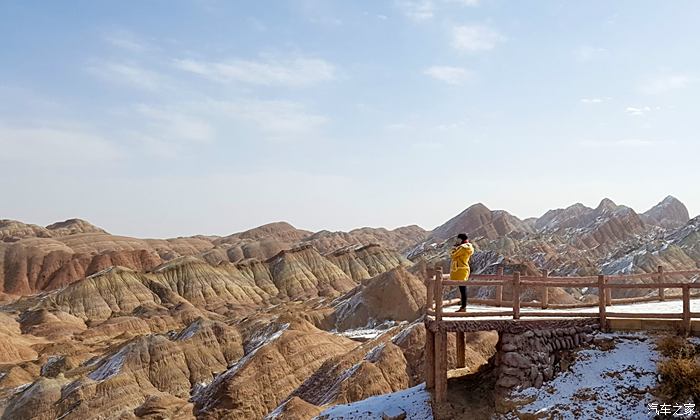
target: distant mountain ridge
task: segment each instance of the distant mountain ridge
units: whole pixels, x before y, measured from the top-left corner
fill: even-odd
[[[644,213],[638,213],[630,207],[619,205],[605,197],[595,209],[579,203],[565,208],[550,210],[540,217],[523,221],[502,210],[493,211],[480,204],[473,205],[433,231],[426,239],[408,252],[409,259],[440,263],[449,260],[449,251],[456,235],[465,231],[477,246],[478,251],[472,265],[475,272],[492,272],[494,264],[505,259],[515,262],[531,264],[540,271],[546,271],[553,275],[573,275],[622,274],[655,271],[661,264],[668,270],[686,270],[700,268],[700,248],[697,218],[690,221],[686,205],[670,195]]]
[[[256,228],[222,237],[201,236],[166,239],[141,239],[112,235],[84,220],[71,219],[44,227],[10,220],[0,220],[0,293],[23,295],[59,288],[113,266],[119,266],[140,272],[148,272],[166,262],[182,257],[195,257],[214,265],[225,263],[242,263],[248,260],[264,261],[283,252],[305,246],[313,247],[322,254],[330,254],[341,249],[351,250],[374,244],[396,253],[424,238],[427,233],[416,225],[392,230],[381,228],[362,228],[347,232],[333,232],[323,231],[315,233],[298,229],[286,222],[271,223]]]

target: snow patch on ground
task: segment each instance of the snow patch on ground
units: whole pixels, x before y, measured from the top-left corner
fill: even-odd
[[[289,323],[279,325],[281,324],[272,323],[260,331],[248,341],[244,345],[245,354],[256,352],[255,351],[266,344],[276,340],[281,334],[283,332],[288,329]]]
[[[207,381],[203,381],[195,384],[192,388],[190,393],[191,399],[195,400],[199,398],[207,387],[210,385],[211,381],[205,382]]]
[[[291,400],[292,399],[289,399],[280,405],[274,410],[264,417],[264,420],[275,420],[283,413],[286,406]]]
[[[12,392],[13,394],[17,394],[22,392],[34,384],[30,382],[30,383],[23,384],[17,387],[13,388]]]
[[[588,349],[577,352],[577,358],[568,371],[559,375],[539,389],[529,388],[512,394],[512,399],[521,400],[535,397],[534,401],[518,409],[519,414],[545,414],[550,418],[580,418],[611,419],[630,418],[639,419],[654,418],[649,413],[649,403],[653,402],[650,392],[657,384],[656,364],[660,357],[654,348],[656,344],[652,338],[644,334],[598,334],[602,338],[615,338],[615,348],[607,351],[596,349]],[[505,418],[518,418],[512,415]]]
[[[415,387],[406,390],[374,397],[348,404],[335,406],[324,411],[315,419],[320,420],[330,420],[334,419],[343,420],[381,420],[384,414],[399,414],[402,412],[406,412],[406,419],[417,420],[433,420],[432,409],[430,403],[430,395],[425,389],[424,383]]]
[[[385,347],[385,343],[383,343],[375,347],[365,356],[364,360],[368,361],[373,363],[377,361],[381,355],[381,354]]]
[[[393,336],[391,340],[393,344],[400,345],[412,332],[415,328],[419,326],[423,326],[423,320],[418,320],[405,328],[397,334]]]
[[[395,321],[385,321],[378,324],[375,320],[371,320],[367,327],[343,331],[341,332],[333,331],[335,334],[359,341],[368,341],[377,338],[395,326],[400,325]]]
[[[198,332],[201,327],[201,320],[197,320],[189,325],[188,327],[178,334],[175,338],[176,341],[183,341],[188,339],[194,336]]]
[[[104,269],[86,277],[88,279],[93,279],[107,274],[115,270],[116,268],[115,266],[111,266]]]
[[[88,377],[93,380],[101,382],[110,378],[118,374],[123,365],[127,355],[131,348],[131,345],[127,345],[123,347],[116,353],[110,357],[97,369],[89,374]]]
[[[63,356],[49,356],[46,363],[41,367],[40,374],[42,376],[46,376],[49,371],[53,365],[63,359]],[[2,374],[0,374],[0,379],[2,378]]]

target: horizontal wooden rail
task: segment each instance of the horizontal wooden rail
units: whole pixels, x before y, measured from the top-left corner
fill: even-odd
[[[637,319],[641,318],[662,319],[683,319],[683,313],[625,313],[611,312],[607,312],[606,315],[609,318],[613,317],[616,318],[632,318]]]
[[[505,281],[489,281],[469,280],[465,281],[459,280],[443,280],[442,282],[443,286],[492,286],[503,285]]]
[[[521,313],[521,317],[566,317],[589,318],[598,318],[598,312],[564,312],[542,311],[527,311]]]
[[[691,283],[670,282],[666,283],[635,283],[631,284],[621,283],[606,283],[605,288],[612,289],[653,289],[661,287],[666,288],[681,288],[686,285],[691,288],[700,288],[700,283]],[[568,287],[572,288],[579,287],[596,287],[599,285],[593,282],[585,283],[557,281],[538,281],[530,280],[528,281],[521,281],[521,286],[540,287]],[[448,280],[441,282],[443,286],[489,287],[507,285],[512,281],[496,282],[498,281],[475,281],[471,280],[463,281]],[[431,283],[435,281],[430,280]]]
[[[661,275],[657,272],[651,272],[645,273],[618,275],[606,275],[607,280],[632,280],[649,279],[656,280]],[[568,282],[583,281],[592,281],[597,280],[597,276],[561,276],[557,277],[551,276],[546,278],[553,281],[564,281]],[[501,280],[510,281],[511,276],[506,276],[487,274],[472,274],[469,279],[490,280]],[[681,271],[670,271],[662,273],[665,276],[683,276],[700,275],[700,270],[683,270]],[[546,277],[540,276],[521,276],[521,281],[538,281]],[[442,274],[443,280],[450,280],[450,274]]]
[[[578,282],[568,282],[558,281],[554,282],[546,281],[525,281],[521,282],[521,286],[542,287],[571,287],[575,288],[578,287],[582,288],[585,287],[597,287],[597,282],[582,283]]]
[[[463,318],[474,317],[483,317],[506,316],[513,316],[513,311],[497,311],[477,312],[473,312],[447,312],[443,313],[443,317]]]
[[[655,289],[660,287],[667,288],[682,288],[686,285],[691,285],[688,283],[649,283],[635,284],[631,284],[609,283],[611,284],[606,284],[605,288],[612,289]],[[700,285],[697,286],[700,287]]]

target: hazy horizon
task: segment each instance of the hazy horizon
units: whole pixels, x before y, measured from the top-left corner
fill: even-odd
[[[31,1],[0,2],[0,35],[6,44],[0,51],[0,185],[0,217],[43,225],[79,216],[113,233],[142,237],[166,237],[205,234],[225,235],[282,219],[307,230],[346,230],[364,226],[392,228],[416,224],[430,231],[477,201],[525,219],[579,202],[594,208],[604,196],[643,212],[671,194],[686,204],[692,217],[700,214],[699,174],[694,170],[700,151],[696,105],[700,86],[700,28],[696,24],[700,3],[635,1],[568,3],[556,1],[525,3],[496,0],[435,0],[355,1],[284,0],[273,4],[198,0],[103,3],[83,0],[67,3]]]
[[[43,226],[47,226],[54,223],[72,219],[80,219],[85,220],[107,231],[112,234],[142,238],[153,238],[157,239],[164,238],[185,237],[198,235],[209,236],[226,236],[232,234],[241,232],[271,223],[282,222],[286,222],[299,229],[317,232],[321,230],[340,231],[349,231],[355,229],[366,227],[375,228],[385,228],[391,230],[401,227],[416,225],[428,231],[431,231],[446,222],[471,206],[481,202],[477,202],[468,205],[448,218],[433,226],[427,226],[416,223],[410,223],[393,226],[372,226],[366,225],[330,227],[317,226],[313,227],[301,226],[293,221],[282,218],[261,223],[254,226],[241,227],[222,232],[200,232],[174,233],[163,236],[158,236],[143,234],[136,232],[121,232],[113,231],[106,226],[88,218],[80,217],[69,217],[55,220],[43,221],[38,223],[26,220],[0,215],[0,219],[6,219],[17,220],[21,222]],[[560,206],[545,210],[541,214],[534,216],[522,217],[505,209],[499,208],[493,208],[484,203],[480,203],[485,205],[491,210],[505,210],[522,220],[542,217],[547,211],[569,207],[567,206]],[[618,205],[627,205],[609,197],[605,197],[594,204],[579,203],[591,208],[596,208],[604,198],[610,199]],[[648,210],[663,200],[661,200],[653,205],[643,209],[631,207],[638,213],[642,213]],[[690,214],[691,219],[699,215]],[[572,202],[570,205],[577,204]]]

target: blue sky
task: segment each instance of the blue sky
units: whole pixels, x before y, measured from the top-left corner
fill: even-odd
[[[430,230],[476,201],[526,218],[578,202],[594,206],[605,196],[643,211],[672,193],[687,204],[692,215],[700,214],[699,173],[695,166],[700,155],[698,105],[700,90],[700,2],[435,0],[359,1],[282,0],[273,2],[200,0],[179,1],[59,2],[0,0],[0,178],[0,216],[41,224],[82,216],[114,233],[158,237],[200,233],[224,234],[281,219],[310,230],[418,224]]]

